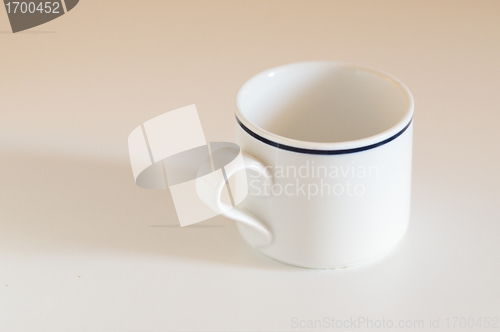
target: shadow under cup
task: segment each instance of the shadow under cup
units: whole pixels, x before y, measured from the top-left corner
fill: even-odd
[[[311,268],[334,268],[356,265],[379,257],[395,247],[406,232],[410,213],[413,99],[408,89],[398,80],[382,72],[361,66],[331,62],[305,62],[291,64],[267,70],[253,77],[243,85],[237,96],[236,123],[236,142],[244,153],[254,157],[262,169],[269,170],[273,183],[267,196],[250,194],[238,208],[249,212],[272,234],[272,243],[256,248],[272,258],[296,266]],[[238,228],[243,238],[252,243],[253,233],[244,224],[238,223]],[[247,187],[258,189],[259,182],[251,176]]]

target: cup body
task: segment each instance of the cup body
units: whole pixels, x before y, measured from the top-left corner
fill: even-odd
[[[410,214],[411,174],[413,118],[413,100],[407,88],[391,76],[368,68],[334,62],[308,62],[292,64],[268,70],[249,80],[241,89],[237,97],[236,126],[236,142],[243,150],[257,158],[271,172],[273,185],[264,187],[258,177],[248,174],[249,195],[238,207],[252,213],[270,229],[274,239],[269,245],[256,248],[266,255],[284,263],[307,268],[336,268],[356,265],[380,256],[394,248],[407,231]],[[237,225],[244,240],[252,236],[242,224]]]

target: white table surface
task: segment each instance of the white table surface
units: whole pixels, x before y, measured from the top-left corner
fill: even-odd
[[[500,1],[301,1],[275,2],[211,1],[195,2],[83,0],[67,15],[26,32],[11,34],[5,10],[0,11],[0,331],[339,331],[325,325],[307,328],[308,321],[361,318],[422,326],[414,330],[496,331],[486,327],[447,328],[456,316],[483,322],[500,318]],[[240,85],[249,77],[269,67],[302,60],[337,60],[363,64],[389,72],[407,84],[415,98],[412,222],[404,239],[394,251],[374,263],[340,270],[306,270],[277,263],[250,249],[241,239],[232,221],[219,217],[180,229],[169,191],[139,189],[134,183],[128,158],[127,136],[137,125],[164,112],[195,103],[208,141],[233,141],[234,97]],[[373,330],[362,325],[351,330]]]

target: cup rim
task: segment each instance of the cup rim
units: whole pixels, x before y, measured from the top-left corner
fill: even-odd
[[[242,129],[255,138],[269,145],[286,150],[302,153],[317,154],[343,154],[364,151],[388,143],[403,134],[410,126],[412,122],[414,110],[414,101],[411,93],[407,87],[399,80],[391,75],[379,70],[366,66],[349,63],[333,61],[306,61],[304,62],[295,62],[268,69],[255,75],[244,83],[238,91],[236,98],[236,108],[235,113],[237,122],[242,128]],[[365,71],[372,73],[391,82],[403,93],[407,100],[407,107],[405,116],[391,127],[379,133],[360,139],[338,142],[319,142],[305,141],[289,138],[270,132],[255,124],[246,117],[241,110],[241,101],[243,94],[248,86],[254,81],[277,71],[283,71],[295,66],[302,65],[312,65],[310,64],[322,65],[327,64],[340,67]]]

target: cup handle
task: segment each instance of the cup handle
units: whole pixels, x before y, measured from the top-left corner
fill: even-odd
[[[246,210],[240,209],[236,207],[224,210],[222,215],[238,222],[245,228],[249,228],[250,232],[246,233],[246,239],[252,247],[261,247],[269,245],[273,241],[273,236],[269,228],[251,212]],[[249,170],[254,171],[258,174],[260,178],[264,180],[264,184],[267,188],[271,188],[273,183],[272,176],[263,163],[253,156],[242,150],[241,155],[244,163],[239,163],[232,167],[226,168],[226,182],[237,172],[243,170]],[[261,194],[257,196],[268,196],[271,194],[261,190]],[[219,203],[223,204],[220,200],[220,192],[219,195]]]
[[[246,230],[245,234],[245,238],[252,247],[260,247],[269,245],[273,239],[272,233],[266,225],[259,218],[249,211],[224,203],[221,199],[225,184],[235,184],[239,181],[239,186],[228,186],[231,191],[235,206],[240,202],[248,195],[247,176],[241,176],[247,174],[247,169],[257,173],[265,186],[273,185],[272,177],[268,169],[255,157],[240,149],[237,158],[223,167],[220,167],[216,174],[213,173],[209,176],[205,176],[197,178],[197,191],[201,200],[213,210],[226,217],[236,221]],[[256,196],[267,196],[271,194],[261,190],[261,194]],[[217,152],[224,156],[225,151],[222,149]],[[240,173],[243,169],[246,173]]]

